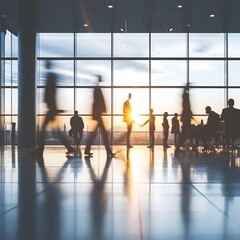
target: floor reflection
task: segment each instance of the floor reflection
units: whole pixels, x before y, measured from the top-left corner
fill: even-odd
[[[161,146],[157,146],[153,149],[149,149],[144,146],[136,146],[131,149],[127,149],[123,146],[116,147],[117,158],[106,158],[104,148],[93,148],[94,154],[92,158],[83,158],[80,150],[72,155],[67,157],[62,154],[63,148],[56,146],[46,148],[44,158],[37,158],[26,151],[22,151],[8,146],[0,149],[0,232],[1,240],[18,239],[24,240],[33,239],[120,239],[188,239],[240,239],[240,216],[239,211],[240,197],[240,158],[238,153],[208,153],[186,152],[175,154],[173,149],[169,148],[165,152]]]
[[[103,237],[104,215],[105,215],[106,207],[108,199],[108,194],[106,190],[105,189],[105,183],[109,169],[112,159],[113,158],[107,158],[106,161],[103,172],[100,176],[97,176],[97,175],[92,167],[90,157],[85,157],[86,164],[89,170],[90,175],[92,180],[92,189],[90,194],[91,206],[91,216],[92,214],[91,223],[92,229],[90,237],[92,239],[105,239],[105,237]]]

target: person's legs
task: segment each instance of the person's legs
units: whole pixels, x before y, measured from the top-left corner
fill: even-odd
[[[178,133],[174,133],[174,144],[177,149],[179,140],[178,137],[179,139],[179,134]]]
[[[131,147],[130,141],[130,137],[132,129],[132,122],[127,122],[127,147]]]
[[[155,141],[154,131],[150,131],[150,146],[149,144],[150,147],[154,147]]]
[[[99,128],[100,128],[103,139],[104,144],[107,154],[108,155],[112,155],[112,150],[111,150],[107,134],[104,124],[101,118],[99,121]]]
[[[51,111],[48,111],[44,120],[41,130],[40,135],[39,133],[38,146],[36,152],[40,154],[43,154],[45,142],[45,134],[46,128],[49,122],[53,120],[54,120],[55,115],[54,117],[54,114],[53,116]]]
[[[79,132],[78,143],[77,143],[79,147],[82,139],[82,134],[83,136],[82,131]]]
[[[75,148],[78,144],[78,132],[74,131],[73,134],[74,146]]]
[[[93,142],[97,135],[97,129],[99,125],[99,122],[98,122],[93,132],[91,133],[90,134],[89,138],[88,138],[85,150],[85,154],[90,154],[90,152],[91,146]]]
[[[58,137],[63,145],[65,146],[67,150],[66,154],[69,154],[74,152],[74,148],[70,146],[70,144],[65,134],[62,133],[59,129],[58,127],[57,130]]]
[[[164,130],[163,144],[164,147],[168,146],[167,145],[167,132],[168,131]]]

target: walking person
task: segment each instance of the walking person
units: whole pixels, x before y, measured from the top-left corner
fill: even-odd
[[[90,150],[93,143],[93,142],[97,135],[97,132],[98,128],[100,129],[102,136],[104,144],[107,154],[108,157],[114,157],[116,154],[112,152],[109,142],[106,130],[103,122],[102,115],[102,114],[106,112],[106,107],[102,91],[99,85],[102,81],[102,77],[98,75],[98,82],[97,86],[94,87],[93,104],[93,108],[92,113],[93,118],[97,123],[94,130],[90,135],[87,141],[86,147],[85,150],[85,155],[91,156],[94,154],[90,152]]]
[[[57,108],[56,95],[56,91],[57,75],[51,71],[51,63],[48,61],[46,61],[46,68],[48,72],[47,74],[46,81],[46,86],[44,98],[46,104],[48,108],[39,136],[38,142],[38,146],[36,150],[36,154],[43,155],[44,148],[45,142],[45,132],[49,122],[56,120],[56,118],[57,114],[63,112],[63,110],[58,110]],[[60,132],[58,127],[57,126],[58,132],[58,136],[63,145],[65,146],[67,150],[66,154],[69,154],[74,152],[74,151],[73,147],[71,147],[65,135],[64,135]]]
[[[184,88],[184,90],[182,96],[182,110],[181,117],[182,129],[181,133],[179,137],[179,144],[177,148],[176,147],[176,151],[181,151],[180,148],[180,146],[184,146],[185,140],[190,136],[191,126],[191,122],[193,118],[193,114],[191,108],[189,93],[189,84],[188,82]]]

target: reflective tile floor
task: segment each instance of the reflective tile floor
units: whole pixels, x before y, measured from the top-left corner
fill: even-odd
[[[43,159],[36,157],[28,151],[13,149],[9,146],[5,146],[0,152],[0,240],[13,240],[17,239],[26,240],[55,240],[90,239],[109,240],[154,239],[187,240],[204,239],[229,240],[240,239],[240,157],[236,154],[203,154],[188,152],[175,155],[173,147],[164,152],[162,146],[156,146],[153,151],[143,146],[136,146],[128,152],[125,146],[114,146],[114,151],[118,153],[115,158],[107,159],[104,147],[94,147],[92,151],[94,153],[92,158],[85,158],[80,152],[66,158],[64,148],[59,146],[46,147]]]

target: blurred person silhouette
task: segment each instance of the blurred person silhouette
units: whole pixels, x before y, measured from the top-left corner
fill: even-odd
[[[188,136],[189,136],[191,127],[191,121],[193,118],[193,114],[191,108],[189,96],[189,84],[188,82],[184,88],[184,90],[182,96],[182,113],[181,115],[182,129],[179,140],[179,146],[177,149],[178,151],[181,144],[181,147]]]
[[[167,144],[169,133],[169,125],[167,117],[168,117],[168,112],[164,112],[163,119],[163,124],[162,122],[164,136],[163,141],[163,146],[165,149],[171,147]]]
[[[191,125],[191,121],[193,118],[193,114],[191,110],[191,108],[189,96],[189,84],[187,84],[184,89],[182,97],[182,112],[181,116],[182,128],[182,135],[184,135],[184,136],[188,134],[190,130]]]
[[[149,146],[146,147],[150,148],[154,148],[155,138],[154,134],[155,130],[155,116],[153,114],[153,109],[150,109],[150,115],[147,121],[141,125],[141,127],[145,126],[148,122],[149,124]]]
[[[74,142],[74,146],[77,148],[79,147],[82,139],[82,135],[84,127],[84,123],[82,117],[79,116],[77,110],[75,110],[74,115],[71,117],[70,122],[71,129],[69,131],[69,135],[73,137]]]
[[[132,95],[133,94],[129,93],[128,98],[124,103],[123,108],[124,122],[126,122],[127,128],[127,148],[131,148],[133,147],[130,143],[130,137],[132,129],[132,124],[133,126],[134,120],[132,118],[132,110],[130,101],[131,99]]]
[[[229,99],[228,102],[228,107],[223,109],[222,111],[221,118],[224,122],[224,136],[226,143],[226,145],[227,149],[232,148],[234,148],[234,141],[239,137],[239,133],[240,115],[240,110],[235,108],[234,107],[234,101],[233,99]]]
[[[180,128],[178,117],[178,113],[175,113],[174,116],[171,121],[172,123],[171,133],[174,134],[174,143],[176,148],[177,148],[179,144],[179,140]]]
[[[213,138],[216,144],[217,140],[218,142],[216,132],[220,122],[220,118],[218,114],[212,110],[210,106],[208,106],[205,108],[206,114],[208,114],[209,115],[207,120],[205,132],[206,134],[207,145],[206,147],[208,148],[209,143]]]
[[[46,83],[46,87],[45,91],[44,100],[48,108],[39,136],[38,142],[38,146],[36,150],[36,153],[42,155],[44,150],[45,140],[45,132],[48,124],[52,121],[56,120],[56,118],[57,114],[63,112],[63,110],[61,110],[57,109],[56,94],[57,75],[51,71],[52,65],[50,61],[46,61],[46,69],[48,73],[47,72]],[[58,127],[57,128],[58,132],[58,136],[63,145],[65,146],[67,150],[66,154],[69,154],[74,152],[73,146],[72,148],[67,140],[66,136],[61,133]]]
[[[114,157],[116,154],[112,152],[109,142],[106,130],[103,122],[102,115],[102,114],[106,112],[106,107],[102,91],[99,85],[102,81],[102,77],[99,75],[97,75],[98,81],[97,85],[94,87],[93,104],[93,113],[92,111],[93,120],[97,121],[97,125],[96,125],[94,130],[90,135],[87,141],[86,147],[85,150],[85,155],[86,155],[90,156],[94,154],[90,152],[91,146],[93,142],[97,135],[97,132],[98,128],[100,129],[102,136],[104,144],[107,154],[108,157]]]

